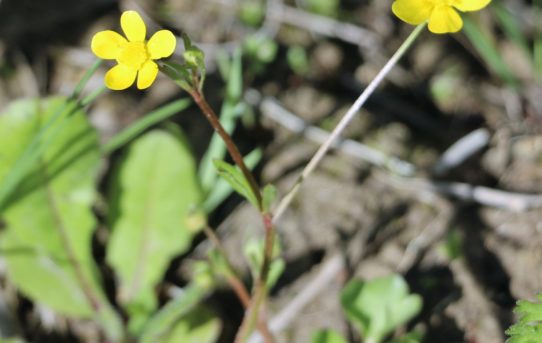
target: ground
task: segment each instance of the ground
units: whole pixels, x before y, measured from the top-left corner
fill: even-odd
[[[542,192],[541,84],[536,82],[532,59],[504,33],[492,8],[472,16],[492,42],[515,80],[507,81],[482,55],[465,33],[436,36],[426,31],[347,129],[344,137],[416,166],[412,175],[404,175],[391,164],[376,166],[364,157],[338,149],[329,154],[307,180],[277,226],[287,268],[270,297],[268,307],[270,319],[317,282],[325,264],[338,256],[341,260],[324,285],[279,335],[279,342],[308,342],[315,328],[335,328],[355,341],[359,339],[346,321],[339,305],[339,291],[350,277],[369,279],[397,272],[405,276],[412,291],[424,297],[423,312],[408,325],[426,333],[426,342],[500,343],[505,341],[504,331],[515,321],[513,309],[516,299],[533,299],[542,289],[542,212],[539,200],[522,196]],[[240,21],[235,0],[90,1],[51,1],[42,9],[36,1],[0,1],[0,63],[0,106],[19,97],[70,92],[78,79],[95,60],[88,47],[91,36],[100,29],[116,27],[120,10],[134,7],[147,15],[152,30],[160,25],[189,34],[206,51],[210,76],[204,91],[215,109],[220,107],[224,85],[217,72],[214,58],[220,50],[231,51],[253,32],[268,33],[278,44],[277,57],[255,74],[255,59],[245,57],[245,89],[260,97],[233,135],[243,152],[262,147],[265,154],[256,171],[261,184],[274,183],[284,196],[318,146],[303,133],[293,133],[267,114],[263,102],[271,101],[313,126],[330,131],[359,94],[413,28],[395,18],[390,11],[391,0],[344,1],[332,21],[336,31],[325,32],[322,16],[296,22],[280,11],[283,5],[298,8],[308,15],[307,2],[271,0],[265,25],[254,27]],[[155,107],[182,95],[173,83],[162,76],[148,92],[108,93],[92,105],[88,112],[103,141]],[[210,218],[234,263],[249,280],[244,260],[237,253],[248,238],[262,235],[257,212],[233,195]],[[207,301],[224,318],[223,342],[230,342],[243,312],[233,293],[224,287]],[[201,158],[212,131],[194,107],[173,118],[184,127],[197,156]],[[435,169],[450,146],[478,128],[487,134],[476,151],[459,150],[466,160]],[[64,335],[66,322],[58,319],[47,330],[49,314],[41,311],[41,318],[26,322],[21,329],[38,342]],[[531,41],[534,29],[529,1],[498,1],[518,19],[527,41]],[[287,49],[295,44],[307,49],[307,73],[297,74],[287,65]],[[171,267],[168,282],[177,283],[185,262],[202,255],[207,243],[198,241],[188,259],[178,259]],[[92,341],[82,326],[63,341]],[[89,90],[100,86],[105,67],[89,82]],[[15,296],[7,281],[3,294]],[[23,313],[31,306],[26,299],[19,312]],[[488,189],[507,193],[487,193]]]

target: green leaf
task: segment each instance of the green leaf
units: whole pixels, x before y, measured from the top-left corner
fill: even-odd
[[[192,102],[188,99],[180,99],[167,104],[147,114],[128,127],[117,134],[109,141],[104,145],[102,150],[107,154],[111,153],[126,144],[151,126],[156,124],[187,108]]]
[[[168,334],[158,341],[158,343],[215,343],[220,333],[221,325],[220,321],[214,314],[203,307],[197,307],[188,313],[176,322],[175,325]]]
[[[542,83],[542,19],[542,0],[534,0],[533,3],[532,11],[534,18],[534,22],[536,23],[533,38],[533,62],[536,75],[536,79],[538,83]]]
[[[340,4],[340,0],[306,0],[306,3],[309,10],[314,13],[326,16],[337,17]]]
[[[513,88],[517,87],[518,82],[514,74],[502,58],[501,54],[491,40],[471,18],[467,16],[463,17],[464,23],[464,31],[469,40],[471,41],[474,47],[491,70],[495,73],[505,82],[511,87]]]
[[[530,54],[529,44],[524,33],[522,31],[522,19],[519,14],[515,14],[507,9],[501,2],[493,2],[491,8],[494,14],[500,25],[499,26],[504,32],[509,40],[513,42],[523,50],[526,54]]]
[[[289,48],[287,52],[287,61],[291,69],[296,73],[300,75],[305,75],[310,69],[310,62],[305,49],[302,46],[296,45]]]
[[[206,75],[205,56],[203,50],[192,44],[190,37],[184,32],[182,35],[185,50],[183,53],[183,57],[185,61],[185,65],[191,69],[199,72],[201,80],[199,85],[200,93],[205,80]]]
[[[100,154],[96,132],[90,125],[83,110],[65,111],[50,125],[42,136],[42,144],[38,152],[37,161],[11,198],[3,214],[7,228],[0,236],[0,247],[4,251],[10,278],[26,296],[64,315],[86,318],[94,317],[95,313],[89,299],[90,292],[100,306],[102,325],[111,326],[111,337],[120,335],[118,318],[106,301],[92,256],[91,241],[96,222],[92,210],[95,194],[95,183],[100,162]],[[0,177],[1,183],[27,146],[50,118],[58,113],[59,109],[66,106],[66,99],[60,97],[43,100],[23,100],[12,104],[0,118]],[[76,271],[74,259],[79,267]]]
[[[263,210],[266,212],[270,212],[272,205],[275,200],[277,196],[277,188],[271,184],[269,184],[264,187],[262,194],[262,200]]]
[[[371,340],[375,342],[380,342],[390,333],[399,326],[405,323],[418,314],[421,309],[422,303],[421,297],[417,295],[409,295],[408,285],[398,274],[366,282],[355,280],[350,281],[343,290],[341,296],[341,304],[349,320],[359,329],[362,336],[367,340]]]
[[[207,295],[208,289],[200,287],[200,284],[187,286],[176,298],[169,302],[146,323],[142,331],[140,342],[143,343],[155,343],[164,337],[168,336],[174,328],[178,321],[196,308],[203,298]]]
[[[208,260],[208,264],[211,270],[215,276],[219,275],[222,276],[227,277],[231,276],[232,272],[231,268],[228,262],[222,252],[217,249],[210,249],[207,255]]]
[[[215,182],[215,186],[211,189],[205,200],[203,207],[206,212],[209,213],[211,212],[219,205],[231,194],[233,190],[229,183],[224,179],[220,178]],[[259,163],[262,157],[262,149],[257,148],[244,157],[244,161],[247,166],[247,168],[252,169]]]
[[[60,130],[65,126],[65,122],[52,128],[53,124],[58,124],[60,117],[65,117],[71,115],[78,109],[73,102],[66,100],[61,105],[56,107],[54,111],[42,122],[39,123],[39,129],[35,130],[31,125],[21,125],[15,120],[11,123],[0,128],[2,135],[7,142],[12,143],[11,139],[15,140],[15,145],[9,145],[3,152],[2,158],[11,162],[0,165],[0,214],[8,204],[13,193],[30,171],[30,169],[35,168],[42,151],[56,131]],[[31,115],[42,111],[41,104],[41,99],[30,99],[28,100],[15,102],[11,104],[9,109],[10,113],[27,113]],[[15,116],[20,120],[26,120],[24,115]],[[20,139],[25,140],[25,145],[18,145]],[[45,133],[48,133],[50,139],[45,139]],[[32,138],[24,138],[28,135]]]
[[[191,82],[192,84],[191,75],[191,67],[187,65],[183,65],[170,61],[162,61],[162,64],[160,70],[170,78],[176,83],[183,89],[187,91],[192,89]]]
[[[214,160],[213,162],[218,173],[225,181],[227,181],[234,190],[250,202],[254,207],[259,208],[259,205],[256,196],[253,192],[248,181],[244,176],[242,172],[237,168],[231,165],[226,162],[219,160]]]
[[[250,26],[256,27],[261,24],[265,16],[265,8],[264,4],[260,1],[256,1],[252,0],[253,1],[246,1],[242,2],[240,9],[240,18],[242,22]]]
[[[518,301],[514,312],[520,315],[518,322],[509,328],[506,332],[507,335],[511,336],[507,342],[510,343],[539,343],[542,339],[542,302],[542,293],[538,297],[539,302],[532,302],[524,300]]]
[[[316,332],[312,335],[311,343],[348,343],[348,341],[341,335],[335,331],[333,330],[320,330]]]
[[[265,242],[263,239],[251,239],[246,242],[244,246],[244,254],[247,260],[253,279],[256,280],[259,274],[263,262]],[[284,271],[286,267],[284,260],[280,258],[281,248],[280,242],[277,236],[275,236],[273,250],[273,259],[270,264],[267,282],[267,286],[270,290],[275,284]]]
[[[0,338],[0,343],[25,343],[25,341],[21,339],[17,338]]]
[[[156,130],[148,133],[132,143],[113,176],[112,183],[110,220],[112,229],[112,233],[107,252],[107,261],[115,270],[119,279],[119,301],[127,310],[131,317],[130,332],[137,333],[157,304],[154,288],[161,280],[172,258],[186,251],[190,246],[195,233],[191,224],[195,212],[201,200],[201,193],[196,177],[194,160],[182,137],[162,130]]]
[[[259,62],[267,64],[273,62],[277,56],[278,50],[278,44],[271,38],[267,36],[259,34],[254,34],[247,37],[243,44],[243,50],[250,58],[254,59]]]
[[[448,231],[445,242],[438,246],[440,251],[441,249],[447,259],[453,260],[458,258],[462,256],[463,250],[463,238],[460,231],[456,229]]]
[[[242,50],[238,47],[233,54],[228,77],[227,81],[226,94],[227,99],[234,104],[236,104],[242,100],[243,92],[243,79],[242,56]]]

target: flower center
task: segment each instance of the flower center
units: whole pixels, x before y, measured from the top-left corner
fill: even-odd
[[[122,64],[134,69],[139,70],[145,61],[146,62],[149,58],[147,51],[145,42],[127,42],[122,48],[120,53],[117,59],[118,63]]]

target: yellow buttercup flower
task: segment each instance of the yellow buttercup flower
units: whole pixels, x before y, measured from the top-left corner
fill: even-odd
[[[170,30],[159,30],[146,42],[146,26],[139,14],[134,11],[125,11],[121,17],[121,26],[127,39],[116,32],[109,30],[99,32],[94,35],[91,44],[91,48],[95,55],[102,59],[115,60],[119,63],[105,74],[105,85],[109,88],[115,90],[122,90],[131,86],[137,78],[137,89],[147,89],[155,81],[158,71],[158,66],[153,60],[169,57],[173,54],[176,44],[176,38]]]
[[[402,20],[413,25],[417,25],[427,21],[429,22],[428,27],[431,32],[439,34],[457,32],[462,28],[463,22],[456,10],[464,12],[480,10],[489,4],[491,0],[396,0],[392,6],[393,13]]]

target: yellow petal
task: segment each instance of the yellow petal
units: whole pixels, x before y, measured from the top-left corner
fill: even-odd
[[[127,42],[125,38],[116,32],[110,30],[106,30],[97,33],[93,36],[91,44],[91,49],[96,56],[103,59],[116,59],[119,53],[122,46]]]
[[[149,52],[151,59],[157,59],[164,58],[168,57],[172,55],[175,49],[176,45],[176,39],[172,32],[168,30],[160,30],[153,35],[150,39],[147,44],[147,51]]]
[[[454,0],[453,5],[453,6],[459,10],[464,12],[469,11],[476,11],[481,9],[487,6],[491,1],[492,0]]]
[[[394,14],[402,20],[408,23],[413,25],[417,25],[422,23],[429,19],[432,10],[434,6],[433,2],[430,0],[396,0],[392,6],[392,10]]]
[[[145,24],[140,16],[137,12],[133,11],[127,11],[122,13],[121,20],[121,26],[126,36],[130,42],[143,42],[146,37],[146,28]]]
[[[155,62],[149,60],[149,61],[145,62],[139,72],[137,80],[137,89],[145,89],[152,85],[152,84],[156,78],[158,71],[158,67]]]
[[[131,86],[134,82],[137,74],[137,70],[128,67],[121,64],[118,64],[107,72],[105,76],[105,83],[107,87],[113,90],[122,90],[127,88]]]
[[[441,5],[434,8],[430,18],[428,27],[431,32],[439,34],[447,33],[451,33],[459,31],[462,27],[463,23],[461,18],[457,12],[451,7],[447,5]]]

